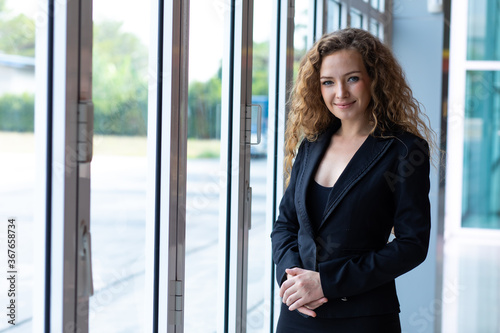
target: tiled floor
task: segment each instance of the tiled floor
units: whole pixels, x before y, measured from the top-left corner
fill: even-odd
[[[491,234],[496,232],[491,230],[489,237],[457,237],[445,242],[444,253],[443,288],[442,299],[442,333],[500,333],[500,238],[491,238]]]

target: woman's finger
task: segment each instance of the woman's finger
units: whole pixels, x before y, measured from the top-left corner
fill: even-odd
[[[316,313],[312,310],[306,308],[306,307],[303,306],[297,309],[297,311],[299,311],[301,313],[311,317],[316,317]]]
[[[328,301],[326,297],[323,297],[319,299],[311,302],[305,305],[305,307],[311,310],[313,310],[317,308],[322,305]]]

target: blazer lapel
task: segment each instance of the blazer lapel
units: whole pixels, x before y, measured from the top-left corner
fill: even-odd
[[[334,125],[329,127],[326,131],[321,134],[315,142],[307,146],[307,152],[304,160],[303,173],[298,179],[296,193],[298,193],[298,211],[302,219],[305,223],[304,224],[311,235],[314,235],[314,233],[306,207],[306,199],[308,186],[313,179],[318,166],[325,152],[329,145],[333,133],[340,127],[340,123],[335,123]]]
[[[321,220],[320,228],[328,217],[334,210],[349,191],[363,176],[365,176],[376,163],[384,154],[393,141],[393,138],[383,139],[370,135],[361,146],[352,158],[338,179],[331,191],[322,221]]]

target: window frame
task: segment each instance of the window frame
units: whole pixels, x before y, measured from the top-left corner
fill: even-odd
[[[77,2],[60,2],[52,0],[41,0],[39,17],[42,23],[36,26],[36,60],[35,131],[37,171],[35,219],[35,233],[42,236],[37,239],[35,245],[35,269],[42,273],[34,276],[33,319],[33,331],[40,332],[77,330],[84,332],[88,331],[88,293],[82,293],[81,287],[87,287],[90,294],[92,289],[91,280],[86,280],[90,285],[80,285],[88,276],[80,264],[82,245],[82,229],[90,234],[90,164],[91,156],[81,157],[82,151],[79,142],[91,145],[92,134],[84,133],[92,128],[88,126],[83,132],[79,125],[80,105],[88,103],[91,99],[92,37],[92,0]],[[90,260],[90,253],[86,252],[84,257]]]
[[[185,250],[187,134],[188,51],[189,47],[189,0],[169,0],[161,1],[151,0],[151,43],[150,48],[148,114],[148,168],[146,236],[152,236],[153,241],[146,242],[145,310],[145,332],[183,332],[183,310]]]
[[[500,61],[467,60],[468,16],[468,10],[469,0],[464,3],[452,3],[451,22],[462,22],[458,24],[454,24],[450,32],[449,84],[448,97],[447,124],[446,182],[445,195],[444,237],[445,241],[458,237],[465,237],[490,241],[500,241],[500,230],[462,227],[462,204],[463,182],[464,144],[466,77],[468,71],[500,71]]]

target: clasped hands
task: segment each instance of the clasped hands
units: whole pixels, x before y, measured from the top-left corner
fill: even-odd
[[[297,310],[304,314],[312,317],[316,317],[315,309],[328,301],[323,292],[320,279],[319,272],[317,272],[296,267],[291,269],[286,269],[287,279],[281,286],[279,295],[282,297],[284,303],[288,306],[290,311]]]

